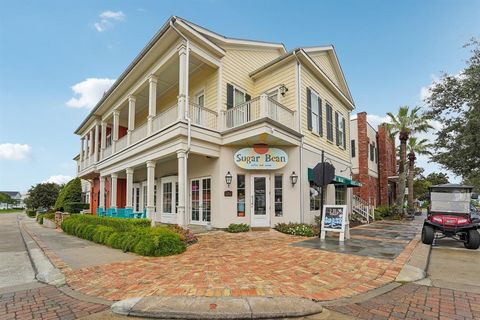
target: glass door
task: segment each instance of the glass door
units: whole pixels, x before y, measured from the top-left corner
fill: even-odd
[[[191,222],[197,224],[206,224],[211,221],[211,178],[199,178],[197,179],[192,179],[190,184],[191,190]]]
[[[133,211],[136,212],[140,212],[140,185],[138,184],[133,184],[132,197],[132,201]]]
[[[252,175],[251,180],[251,193],[252,191],[251,199],[252,210],[251,221],[251,227],[270,227],[269,204],[269,177],[265,175]]]
[[[177,188],[178,183],[177,181],[177,177],[166,177],[161,179],[160,190],[160,210],[161,216],[160,221],[164,223],[176,223],[177,218],[176,215],[177,209],[176,207],[178,202],[176,198],[177,198]]]

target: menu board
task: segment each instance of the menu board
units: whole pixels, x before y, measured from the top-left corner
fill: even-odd
[[[322,220],[322,231],[333,231],[344,232],[347,219],[347,207],[344,205],[325,205],[323,209]]]

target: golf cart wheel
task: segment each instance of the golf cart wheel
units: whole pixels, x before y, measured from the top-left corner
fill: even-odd
[[[475,250],[479,248],[480,246],[480,235],[478,231],[476,230],[469,230],[467,236],[467,241],[465,242],[464,243],[465,248]]]
[[[430,245],[433,243],[435,235],[434,229],[431,226],[425,225],[422,230],[422,235],[421,240],[422,238],[422,243],[429,245]]]

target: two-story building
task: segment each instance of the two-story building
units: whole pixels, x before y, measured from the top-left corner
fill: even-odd
[[[354,104],[334,49],[330,46],[300,48],[287,52],[283,44],[230,38],[215,33],[178,17],[171,17],[104,95],[75,132],[80,138],[79,177],[91,181],[91,212],[123,208],[135,212],[144,212],[153,222],[210,225],[223,229],[231,223],[246,223],[254,227],[272,227],[279,222],[313,222],[314,216],[320,214],[320,192],[310,181],[310,171],[320,160],[321,149],[325,151],[327,160],[336,167],[336,177],[324,196],[326,203],[349,204],[351,179],[349,122]]]

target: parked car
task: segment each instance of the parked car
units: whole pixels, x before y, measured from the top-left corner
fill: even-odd
[[[432,186],[429,189],[430,204],[427,217],[424,222],[422,233],[422,243],[431,245],[435,239],[439,239],[447,237],[463,242],[465,247],[469,249],[478,249],[480,246],[480,235],[477,229],[479,226],[475,215],[479,212],[473,212],[471,203],[473,186],[455,184],[444,184],[440,185]]]

